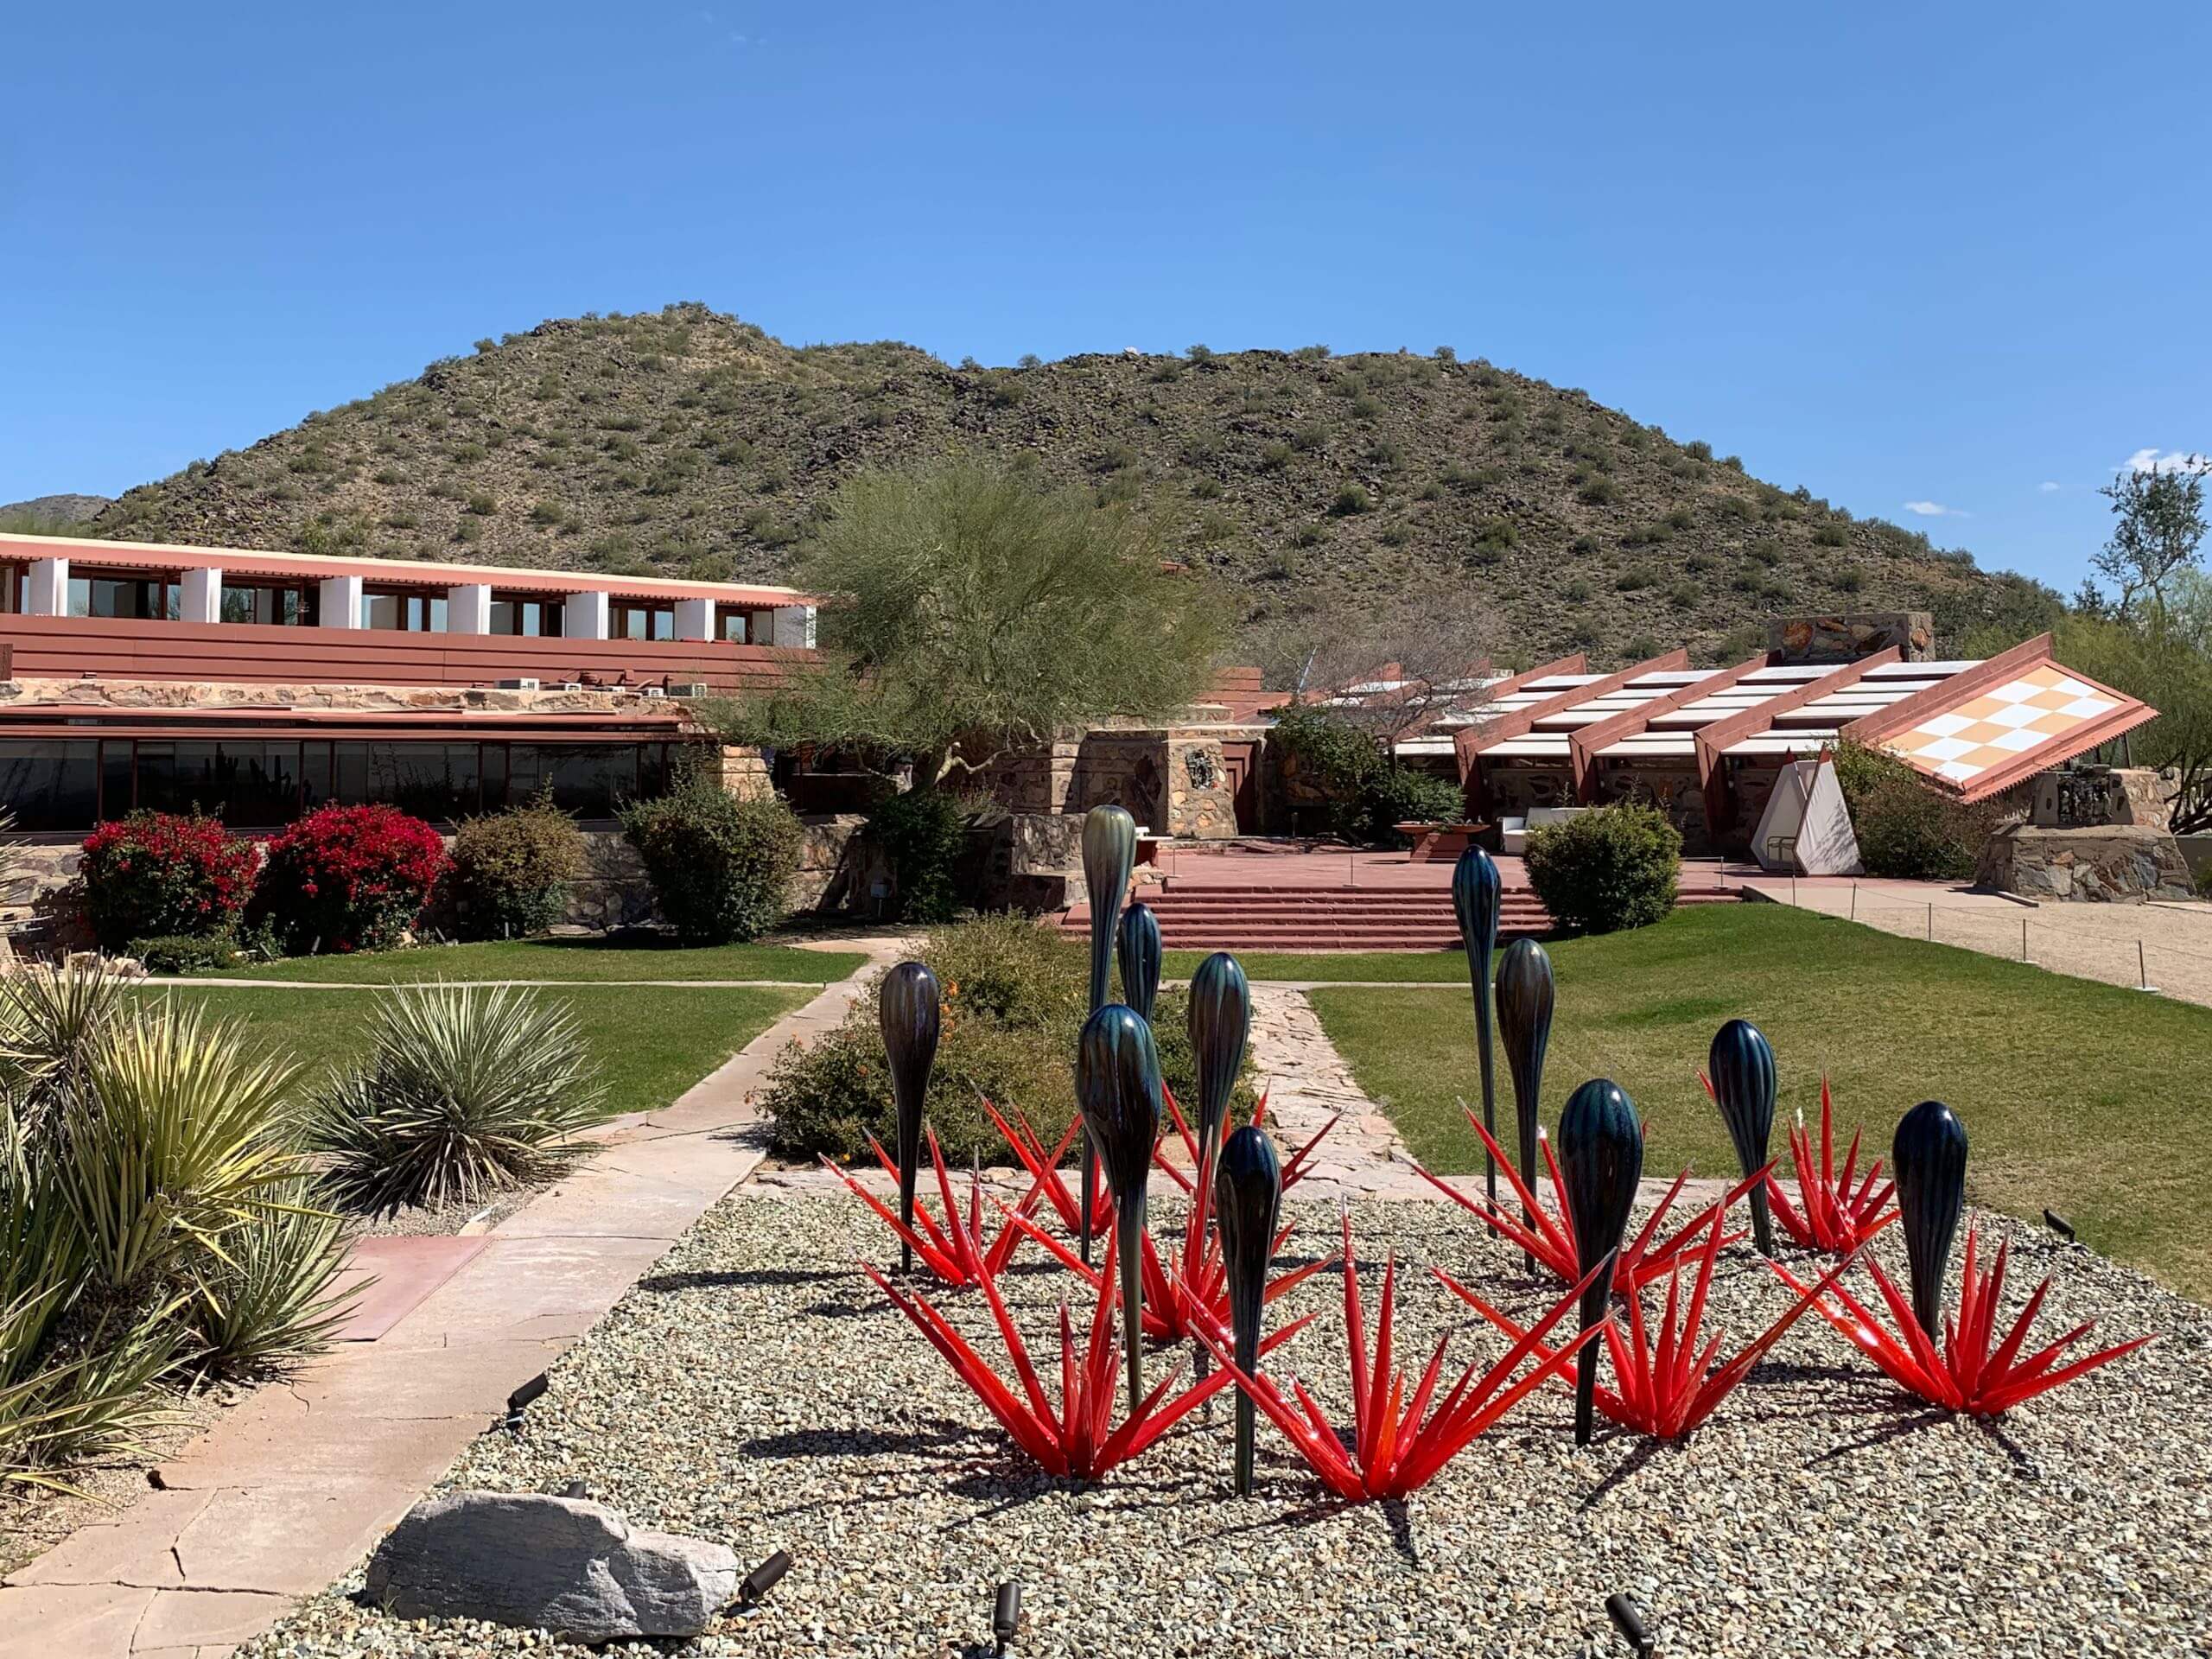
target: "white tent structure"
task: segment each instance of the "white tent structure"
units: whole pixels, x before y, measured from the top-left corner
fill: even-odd
[[[1781,769],[1752,842],[1753,853],[1764,869],[1808,875],[1858,875],[1865,873],[1855,835],[1831,755],[1824,750],[1815,758],[1787,762]]]

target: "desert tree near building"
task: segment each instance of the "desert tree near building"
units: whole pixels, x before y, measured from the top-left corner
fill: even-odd
[[[801,552],[802,580],[835,599],[820,613],[821,665],[803,670],[773,694],[709,711],[732,741],[838,746],[882,765],[908,758],[918,790],[951,785],[1003,753],[1113,715],[1164,718],[1203,693],[1225,639],[1225,616],[1204,580],[1164,560],[1152,525],[1133,510],[1099,506],[1082,493],[1046,488],[1017,470],[957,459],[915,467],[861,474],[843,485]]]

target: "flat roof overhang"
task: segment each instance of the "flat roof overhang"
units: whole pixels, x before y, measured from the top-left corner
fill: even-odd
[[[245,576],[288,580],[320,580],[351,575],[377,584],[441,590],[455,586],[482,584],[528,594],[560,595],[589,593],[647,600],[706,599],[720,603],[767,607],[823,605],[823,598],[794,588],[769,585],[723,583],[512,567],[358,558],[73,537],[0,534],[0,562],[68,558],[73,564],[135,573],[162,569],[215,569]]]

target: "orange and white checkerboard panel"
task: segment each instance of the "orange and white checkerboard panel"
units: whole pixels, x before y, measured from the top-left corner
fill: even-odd
[[[2123,706],[2113,697],[2070,676],[2055,664],[2044,663],[2007,683],[1886,741],[1885,746],[1924,772],[1964,786],[1991,768],[2016,761],[2021,755],[2063,739],[2084,724]]]

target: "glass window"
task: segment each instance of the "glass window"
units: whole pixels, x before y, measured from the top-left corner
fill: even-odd
[[[530,800],[549,787],[556,806],[587,819],[611,817],[620,804],[638,798],[639,746],[590,744],[536,745],[518,743],[510,746],[509,801]]]
[[[16,829],[26,831],[87,830],[96,821],[99,784],[99,743],[89,740],[62,741],[0,741],[0,800],[16,815]]]
[[[402,595],[364,593],[361,601],[360,626],[365,629],[397,631],[402,627]]]
[[[71,577],[67,583],[67,614],[75,617],[107,618],[124,620],[178,620],[181,615],[181,587],[160,580]]]
[[[342,804],[386,803],[433,821],[448,821],[481,810],[480,753],[477,743],[382,742],[338,742],[333,743],[334,795]]]
[[[738,607],[724,606],[718,607],[718,636],[724,643],[747,644],[750,638],[750,617],[748,612]]]
[[[674,607],[638,603],[615,602],[610,604],[608,633],[611,639],[639,640],[670,640],[674,639]]]
[[[308,588],[225,583],[221,592],[219,618],[222,622],[277,626],[308,626],[314,620],[314,608]]]
[[[288,823],[298,813],[300,800],[300,742],[296,740],[259,741],[224,739],[214,741],[141,741],[137,746],[137,804],[142,808],[178,813],[198,812],[217,817],[233,827],[271,826]]]

